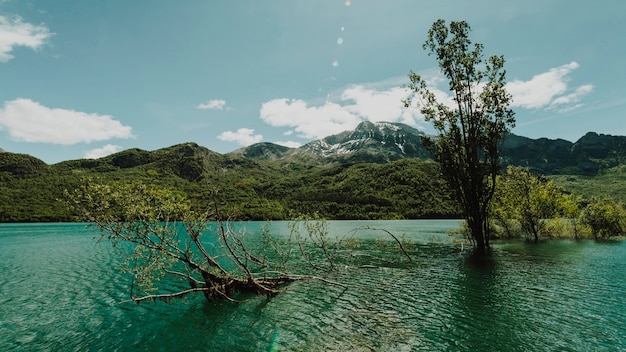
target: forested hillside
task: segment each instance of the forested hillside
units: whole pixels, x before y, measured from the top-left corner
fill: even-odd
[[[221,155],[191,143],[151,152],[132,149],[98,160],[74,160],[49,166],[30,156],[7,153],[0,154],[0,174],[1,186],[0,222],[30,221],[68,221],[73,219],[62,203],[64,190],[76,188],[84,177],[91,177],[105,182],[114,180],[137,181],[155,184],[185,192],[199,207],[207,207],[215,197],[240,219],[284,219],[296,214],[317,214],[332,219],[453,217],[459,215],[437,172],[436,165],[431,161],[406,159],[386,164],[363,163],[322,167],[314,167],[297,163],[283,164],[273,161],[256,161],[233,155]]]
[[[29,155],[0,152],[0,222],[55,221],[70,221],[74,219],[63,204],[64,190],[74,190],[86,176],[106,182],[114,180],[137,181],[154,184],[184,192],[199,207],[207,207],[215,198],[240,219],[286,219],[299,214],[317,214],[328,219],[397,219],[457,217],[459,212],[434,163],[420,144],[423,133],[401,124],[376,124],[366,123],[353,131],[330,137],[300,148],[288,148],[269,143],[261,143],[226,154],[220,154],[191,142],[153,151],[131,149],[99,159],[86,159],[67,161],[51,165]],[[600,135],[589,133],[575,143],[561,140],[533,139],[511,135],[506,140],[503,152],[503,164],[522,166],[554,180],[566,190],[588,197],[611,195],[615,200],[625,201],[626,166],[623,159],[626,154],[626,137]]]

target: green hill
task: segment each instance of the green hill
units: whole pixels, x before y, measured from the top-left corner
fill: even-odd
[[[207,207],[215,197],[241,220],[285,219],[295,214],[317,214],[330,219],[374,219],[459,217],[459,212],[438,172],[437,167],[420,144],[423,133],[401,124],[365,123],[356,129],[297,148],[289,148],[269,143],[260,143],[223,155],[193,143],[185,143],[153,151],[130,149],[103,158],[72,160],[50,165],[32,156],[5,152],[0,153],[0,222],[72,221],[73,217],[59,199],[63,199],[64,191],[76,188],[86,176],[104,181],[140,181],[185,192],[197,207]],[[555,181],[567,190],[587,197],[608,195],[625,202],[626,167],[623,158],[626,153],[626,137],[601,135],[589,133],[574,143],[562,140],[533,139],[512,135],[508,136],[503,147],[502,160],[504,165],[524,166]]]

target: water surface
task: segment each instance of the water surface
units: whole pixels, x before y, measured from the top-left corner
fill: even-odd
[[[626,350],[626,242],[556,241],[537,244],[498,243],[491,257],[476,260],[444,233],[458,226],[458,221],[330,221],[331,233],[339,235],[363,225],[384,228],[415,242],[411,250],[414,261],[385,265],[377,269],[343,268],[335,278],[349,286],[348,290],[315,281],[294,284],[284,293],[270,300],[250,296],[241,303],[207,303],[200,295],[169,303],[126,304],[129,278],[118,270],[124,259],[106,243],[96,243],[93,232],[80,224],[1,224],[0,229],[0,350],[56,350],[268,351],[272,350],[337,351],[493,350],[504,351],[554,350],[567,351]],[[357,234],[367,243],[379,237],[390,239],[379,232],[362,231]],[[376,247],[371,252],[397,260],[402,260],[401,254]],[[278,237],[288,233],[286,223],[278,222],[271,225],[271,229]],[[261,223],[247,223],[246,227],[252,234],[260,228]]]

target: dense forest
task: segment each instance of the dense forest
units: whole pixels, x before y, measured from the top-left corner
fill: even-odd
[[[185,193],[197,207],[207,207],[216,196],[226,207],[228,211],[243,220],[285,219],[297,214],[316,214],[329,219],[379,219],[457,217],[458,212],[433,162],[428,160],[406,159],[385,164],[361,163],[323,167],[304,166],[299,164],[281,165],[271,162],[256,162],[241,157],[213,154],[193,144],[185,144],[161,150],[156,157],[144,151],[131,150],[98,160],[78,160],[48,165],[30,156],[7,153],[0,154],[0,222],[73,221],[72,216],[63,205],[64,191],[76,188],[86,176],[105,182],[115,180],[134,181],[155,184]]]
[[[206,207],[217,198],[231,214],[242,220],[287,219],[299,214],[315,214],[328,219],[393,219],[452,218],[460,216],[458,208],[438,172],[437,164],[427,158],[408,157],[385,161],[370,150],[366,155],[373,156],[375,161],[349,159],[343,162],[324,163],[299,153],[299,157],[260,158],[240,153],[219,154],[193,143],[187,143],[152,151],[131,149],[99,159],[86,159],[66,161],[51,165],[29,155],[10,153],[0,153],[0,222],[39,222],[76,220],[63,203],[65,190],[73,190],[87,177],[104,182],[116,180],[154,184],[184,193],[198,207]],[[565,189],[586,197],[611,195],[615,200],[624,201],[623,185],[626,178],[626,167],[610,158],[608,167],[591,173],[579,171],[568,174],[562,171],[544,174]],[[537,174],[546,170],[530,166]]]

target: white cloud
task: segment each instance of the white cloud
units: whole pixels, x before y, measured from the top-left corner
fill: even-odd
[[[262,104],[259,117],[266,123],[272,126],[289,128],[285,135],[295,133],[299,138],[316,139],[353,129],[362,121],[381,122],[401,122],[425,130],[426,125],[418,107],[405,108],[401,101],[411,95],[407,88],[399,88],[407,80],[394,78],[387,81],[361,85],[355,85],[343,90],[332,100],[330,96],[323,104],[313,105],[304,100],[283,98],[270,100]],[[557,109],[560,113],[582,107],[581,99],[593,90],[593,86],[588,84],[572,88],[568,87],[570,73],[579,67],[578,63],[573,62],[534,76],[528,81],[515,80],[507,84],[507,89],[513,96],[511,107],[530,109]],[[439,101],[453,108],[457,105],[448,91],[447,82],[440,74],[433,71],[425,71],[423,76],[427,81],[429,87]]]
[[[575,62],[570,63],[556,68],[553,68],[548,71],[534,76],[528,81],[515,80],[508,83],[505,87],[513,97],[512,107],[519,107],[529,109],[549,108],[561,107],[560,111],[567,111],[578,105],[583,96],[593,91],[593,85],[583,85],[575,88],[573,93],[567,94],[568,90],[569,74],[573,71],[579,68],[579,64]]]
[[[37,142],[69,145],[79,143],[87,143],[115,138],[133,138],[131,127],[122,124],[109,115],[101,115],[56,108],[49,108],[31,100],[19,98],[5,103],[4,107],[0,109],[0,129],[6,129],[13,140],[27,142]]]
[[[210,100],[205,103],[200,104],[195,108],[202,110],[224,110],[226,106],[226,102],[225,100],[217,99],[212,99],[214,100]]]
[[[14,57],[11,53],[16,46],[24,46],[35,50],[45,44],[47,39],[53,35],[44,25],[35,25],[23,22],[21,18],[16,16],[11,18],[0,16],[0,62],[7,62]]]
[[[265,102],[260,109],[260,119],[272,126],[293,128],[299,137],[308,139],[315,138],[321,138],[355,128],[361,121],[373,121],[401,122],[411,125],[418,125],[423,122],[423,118],[417,109],[405,109],[401,100],[407,97],[409,92],[403,88],[396,87],[381,89],[363,85],[355,85],[342,91],[337,102],[329,100],[319,106],[311,106],[305,100],[281,98]]]
[[[273,142],[273,143],[291,148],[297,148],[301,146],[302,144],[302,143],[294,141],[275,141],[277,142]]]
[[[574,104],[573,106],[578,107],[584,105],[579,103],[584,96],[590,93],[593,89],[593,85],[583,85],[577,88],[576,88],[574,92],[563,96],[558,97],[551,102],[550,107],[556,107],[562,105],[566,105],[564,109],[568,109]]]
[[[218,139],[229,142],[235,142],[243,146],[246,146],[263,141],[263,136],[259,134],[254,134],[254,129],[240,128],[236,132],[230,131],[226,131],[222,133],[218,136]]]
[[[318,107],[308,105],[308,103],[302,100],[292,99],[274,99],[263,104],[260,110],[260,116],[263,121],[273,126],[294,128],[301,138],[322,138],[331,134],[354,128],[361,120],[355,115],[337,103],[327,102],[323,105]]]
[[[373,122],[401,122],[412,125],[416,125],[424,119],[418,112],[417,109],[405,109],[402,100],[408,96],[409,92],[404,88],[397,87],[384,90],[379,90],[367,88],[360,85],[345,89],[340,98],[344,101],[350,101],[354,104],[344,106],[347,110],[365,120]]]
[[[120,151],[123,147],[116,145],[108,144],[100,148],[98,148],[87,151],[84,155],[84,158],[89,159],[96,159],[104,157],[115,153]]]

